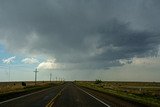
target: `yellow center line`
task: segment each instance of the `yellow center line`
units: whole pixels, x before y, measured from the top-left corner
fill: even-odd
[[[51,99],[51,101],[44,107],[52,107],[54,103],[54,100],[59,96],[60,96],[65,87],[59,91],[53,99]]]

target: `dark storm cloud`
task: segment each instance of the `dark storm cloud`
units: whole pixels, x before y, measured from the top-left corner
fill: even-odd
[[[116,20],[113,20],[111,21],[105,25],[102,26],[98,31],[101,36],[100,42],[98,46],[97,45],[97,49],[102,49],[103,51],[98,57],[97,55],[97,59],[104,60],[113,60],[122,59],[126,59],[134,57],[138,57],[153,56],[157,56],[159,50],[157,49],[159,48],[158,45],[160,42],[160,35],[152,32],[146,31],[139,31],[131,30],[129,25],[131,24],[127,23],[122,23]]]
[[[123,65],[118,62],[119,59],[130,59],[134,57],[156,56],[157,54],[160,42],[159,29],[160,31],[160,21],[159,23],[160,16],[159,12],[160,4],[158,1],[136,0],[129,1],[127,0],[103,0],[99,1],[93,0],[72,0],[68,1],[62,0],[33,0],[35,1],[27,0],[12,0],[8,1],[4,0],[0,2],[0,34],[1,42],[5,44],[10,51],[31,54],[43,54],[51,56],[56,58],[58,63],[76,63],[73,68],[93,68],[91,69],[100,68],[106,68],[114,66],[119,66]]]

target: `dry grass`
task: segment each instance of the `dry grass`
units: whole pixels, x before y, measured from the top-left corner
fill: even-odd
[[[87,87],[96,90],[101,91],[107,93],[113,94],[121,97],[127,99],[133,100],[137,102],[149,105],[160,106],[160,83],[158,82],[112,82],[108,81],[97,84],[96,85],[94,81],[77,81],[75,83],[81,86]]]
[[[160,97],[160,83],[150,82],[104,82],[101,84],[98,85],[100,86],[107,89],[111,89],[119,91],[128,92],[126,93],[140,95],[142,96],[143,95],[153,97],[158,97],[156,98]]]
[[[0,94],[14,91],[23,89],[25,86],[22,86],[22,82],[0,82]],[[26,82],[27,87],[33,86],[36,84],[32,81],[27,81],[29,82]],[[44,85],[49,83],[51,82],[46,81],[48,82],[40,81],[36,83],[38,84],[36,85]]]
[[[95,84],[95,83],[93,80],[92,82],[90,81],[87,82],[88,81],[82,82],[89,85],[93,87],[100,87],[104,89],[110,89],[112,90],[125,92],[129,94],[144,95],[154,97],[159,97],[160,99],[160,83],[158,82],[119,82],[109,81],[103,82],[99,84]]]

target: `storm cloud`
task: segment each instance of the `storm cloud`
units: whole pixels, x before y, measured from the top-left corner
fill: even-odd
[[[70,1],[62,0],[33,0],[13,0],[8,1],[4,0],[0,0],[0,42],[4,44],[9,51],[16,53],[23,53],[33,55],[44,55],[56,58],[57,63],[61,63],[66,65],[66,69],[70,67],[76,69],[107,69],[111,67],[125,65],[121,64],[119,60],[125,59],[126,60],[130,60],[135,57],[140,57],[157,56],[159,51],[160,37],[160,2],[157,0],[150,1],[150,0],[101,0],[102,1],[94,0],[68,0]]]

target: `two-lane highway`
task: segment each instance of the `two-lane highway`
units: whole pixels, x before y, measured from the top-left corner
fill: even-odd
[[[77,86],[71,82],[70,82],[63,84],[64,85],[57,86],[47,89],[34,93],[16,98],[7,101],[1,102],[0,103],[0,107],[145,107],[144,105],[129,101],[110,95],[105,94],[97,91],[83,88]]]
[[[122,99],[122,98],[106,94],[107,93],[104,93],[89,89],[80,87],[77,86],[72,83],[68,83],[68,84],[61,93],[61,94],[55,101],[52,107],[146,107],[145,105],[141,104],[140,104],[136,102],[131,101]]]
[[[55,102],[53,105],[55,106],[53,107],[107,107],[107,106],[109,107],[109,105],[96,98],[83,90],[77,87],[72,83],[69,83],[64,89],[60,96],[59,97]]]

